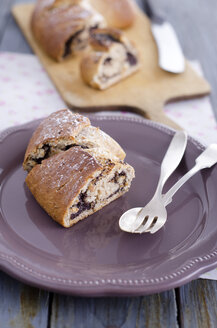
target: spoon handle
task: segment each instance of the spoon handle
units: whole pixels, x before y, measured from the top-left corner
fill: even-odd
[[[171,142],[163,159],[161,166],[160,176],[158,184],[156,190],[155,194],[161,194],[164,185],[167,180],[177,167],[179,164],[184,154],[186,148],[187,142],[187,133],[184,131],[179,131],[177,132],[176,132]]]
[[[177,191],[181,188],[184,183],[188,181],[191,177],[199,171],[205,168],[209,168],[215,164],[217,163],[217,146],[216,144],[212,144],[207,148],[206,148],[204,152],[203,152],[196,158],[196,162],[195,166],[191,169],[179,180],[174,184],[168,192],[164,195],[163,196],[164,205],[167,206],[172,200],[172,198]]]

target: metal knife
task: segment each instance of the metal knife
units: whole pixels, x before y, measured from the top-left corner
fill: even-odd
[[[162,69],[172,73],[180,73],[184,72],[185,68],[185,58],[183,54],[182,50],[175,32],[171,24],[165,21],[162,17],[155,13],[153,6],[151,4],[151,0],[145,0],[145,8],[147,16],[151,19],[151,30],[157,45],[159,58],[159,65]]]

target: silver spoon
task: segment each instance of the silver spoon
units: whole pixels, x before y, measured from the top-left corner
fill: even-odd
[[[187,133],[183,131],[179,131],[174,134],[172,139],[165,155],[162,162],[160,176],[156,191],[151,201],[147,206],[154,204],[154,209],[159,204],[160,198],[162,195],[162,190],[165,183],[177,167],[181,160],[185,151],[187,143]],[[136,230],[140,226],[144,220],[143,212],[142,210],[141,215],[135,215],[135,209],[131,209],[122,215],[119,221],[119,225],[122,230],[132,232]]]
[[[205,168],[209,168],[217,163],[217,144],[212,144],[203,152],[196,158],[196,163],[194,167],[189,171],[177,182],[171,188],[167,193],[159,198],[154,200],[153,204],[150,205],[151,202],[143,208],[135,208],[128,211],[123,214],[119,222],[120,228],[125,231],[133,233],[140,233],[147,232],[154,233],[163,227],[167,219],[167,213],[165,207],[171,202],[174,195],[181,187],[181,186],[195,174],[199,171]],[[132,230],[133,222],[138,218],[143,219],[140,225],[136,229]]]

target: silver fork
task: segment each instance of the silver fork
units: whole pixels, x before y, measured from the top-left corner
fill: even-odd
[[[213,165],[217,163],[217,144],[212,144],[207,148],[197,157],[195,166],[184,175],[181,179],[176,182],[166,194],[154,199],[153,201],[139,211],[138,218],[143,218],[141,225],[131,232],[140,233],[149,232],[153,234],[163,227],[167,219],[167,215],[166,206],[172,202],[172,198],[176,192],[180,189],[185,182],[186,182],[194,175],[199,171],[205,168],[209,168],[213,166]]]
[[[161,167],[160,176],[157,188],[154,196],[152,200],[145,208],[152,212],[157,209],[160,211],[162,207],[158,208],[161,204],[162,190],[165,183],[171,174],[172,174],[179,164],[182,158],[186,148],[187,140],[187,133],[183,131],[178,131],[174,135],[165,155],[162,162]],[[145,212],[142,210],[137,217],[138,209],[141,210],[141,208],[134,208],[124,213],[121,217],[119,221],[119,225],[121,229],[128,232],[132,232],[136,230],[142,224],[144,220],[144,216]]]

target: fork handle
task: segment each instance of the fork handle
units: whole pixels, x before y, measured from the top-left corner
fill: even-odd
[[[196,159],[196,163],[194,167],[188,172],[164,195],[163,196],[164,205],[167,206],[172,200],[173,195],[177,192],[184,183],[188,180],[196,173],[201,170],[205,168],[209,168],[216,164],[217,162],[217,144],[212,144],[204,150]]]
[[[177,191],[181,188],[184,183],[185,183],[194,175],[199,171],[202,169],[200,165],[197,164],[189,171],[179,180],[171,187],[167,193],[162,196],[164,203],[165,207],[166,206],[172,202],[172,198]]]
[[[161,195],[163,187],[165,183],[177,167],[179,164],[184,154],[186,148],[187,142],[187,133],[183,131],[179,131],[175,133],[171,142],[163,159],[161,166],[160,176],[158,184],[156,190],[155,195],[157,194]]]

